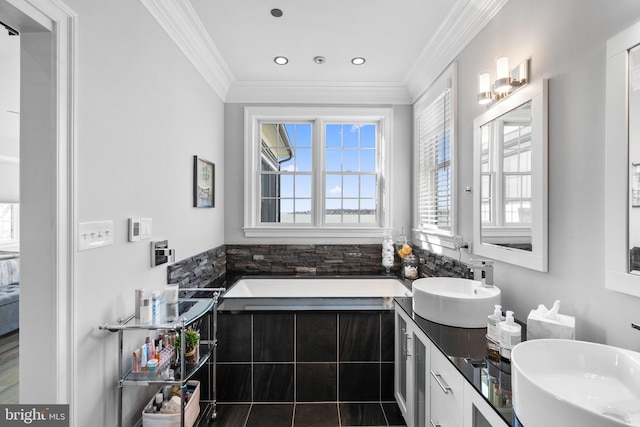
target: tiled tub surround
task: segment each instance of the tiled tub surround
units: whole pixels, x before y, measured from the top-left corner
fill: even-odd
[[[282,274],[309,275],[364,275],[381,274],[383,270],[381,263],[381,244],[354,244],[352,245],[223,245],[179,261],[167,267],[167,283],[177,283],[182,287],[200,287],[224,281],[226,276]],[[469,266],[455,259],[414,247],[414,253],[420,260],[420,277],[471,277]],[[401,259],[396,255],[393,271],[400,275]]]
[[[393,388],[393,368],[394,322],[393,311],[347,312],[308,311],[288,312],[247,312],[235,313],[220,311],[218,319],[218,402],[367,402],[394,401]]]
[[[312,244],[306,245],[284,245],[226,245],[227,263],[227,270],[229,274],[293,274],[316,275],[361,275],[380,274],[384,270],[381,264],[381,244],[323,245]],[[396,269],[399,270],[399,261]]]
[[[232,275],[259,274],[338,275],[338,274],[359,275],[381,274],[384,270],[381,264],[381,244],[355,244],[351,245],[226,245],[227,272]],[[469,266],[455,259],[426,250],[414,247],[413,252],[420,260],[420,277],[470,277]],[[401,260],[396,254],[393,270],[399,276],[401,269]]]
[[[226,273],[227,255],[225,245],[217,247],[179,261],[172,264],[167,267],[167,283],[178,283],[179,287],[185,287],[196,288],[208,286],[217,286],[218,283],[224,281]]]

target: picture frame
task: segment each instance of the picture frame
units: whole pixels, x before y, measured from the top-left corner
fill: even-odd
[[[193,206],[200,208],[213,208],[215,205],[215,164],[196,155],[194,155],[193,196]]]

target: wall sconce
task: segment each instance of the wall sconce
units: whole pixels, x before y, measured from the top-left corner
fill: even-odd
[[[487,105],[500,100],[512,93],[516,89],[528,83],[529,58],[510,70],[508,57],[503,56],[496,58],[496,79],[492,85],[489,71],[484,71],[478,74],[478,89],[477,100],[480,105]]]

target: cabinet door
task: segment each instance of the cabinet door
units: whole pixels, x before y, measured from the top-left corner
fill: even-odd
[[[413,356],[412,368],[413,374],[413,393],[411,401],[412,405],[411,417],[413,417],[412,427],[428,427],[430,418],[430,384],[429,375],[431,343],[424,334],[415,328],[412,332]]]
[[[508,425],[472,386],[471,384],[465,382],[464,399],[464,427],[508,427]]]
[[[410,330],[411,320],[404,314],[400,308],[396,307],[395,314],[395,362],[394,389],[395,397],[403,416],[407,422],[408,427],[413,427],[408,416],[410,403],[409,400],[409,387],[408,380],[412,380],[411,371],[411,364],[409,361],[411,357],[411,347],[409,343],[411,337]]]
[[[464,383],[466,383],[461,373],[455,367],[448,358],[444,356],[436,346],[432,344],[431,349],[431,368],[430,372],[431,394],[431,402],[439,402],[450,416],[457,427],[463,426]],[[436,395],[438,399],[433,399]]]

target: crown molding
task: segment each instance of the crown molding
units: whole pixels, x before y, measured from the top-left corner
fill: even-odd
[[[364,82],[360,83],[346,82],[275,82],[245,81],[232,84],[226,98],[227,103],[265,103],[288,104],[342,104],[365,105],[411,105],[411,99],[405,86],[401,83],[376,83]]]
[[[167,33],[221,99],[225,101],[229,89],[235,78],[188,0],[139,0]]]
[[[403,81],[410,95],[412,103],[418,99],[447,67],[498,12],[509,0],[458,0],[434,36],[423,50]]]
[[[237,82],[235,78],[188,0],[140,0],[150,13],[191,62],[223,102],[242,103],[313,103],[328,104],[339,103],[362,104],[411,104],[417,101],[443,71],[509,0],[458,0],[434,36],[423,50],[401,83],[390,83],[269,82],[253,81]]]

